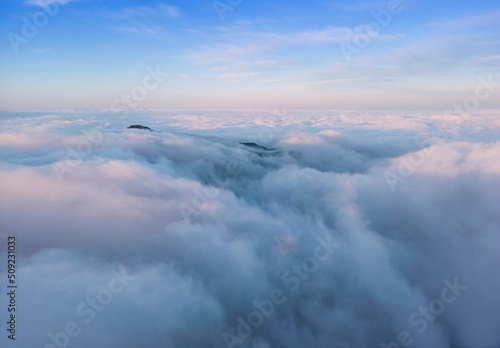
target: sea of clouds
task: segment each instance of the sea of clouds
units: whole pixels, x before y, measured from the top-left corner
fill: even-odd
[[[291,348],[379,347],[486,348],[500,347],[500,128],[498,112],[477,112],[468,116],[434,113],[256,110],[153,113],[123,117],[94,114],[0,114],[0,280],[6,281],[6,235],[17,236],[17,341],[7,339],[7,295],[1,294],[1,347],[204,348],[214,347]],[[126,129],[129,124],[144,124],[153,130]],[[241,142],[258,144],[266,148],[245,146]]]

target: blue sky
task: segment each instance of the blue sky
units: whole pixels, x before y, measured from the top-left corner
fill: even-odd
[[[2,2],[0,7],[0,109],[10,111],[107,110],[115,99],[141,84],[150,67],[170,74],[139,103],[137,109],[200,108],[256,108],[445,109],[474,92],[479,77],[492,75],[493,81],[500,81],[500,7],[499,2],[482,0],[473,2],[410,0],[372,1],[219,1],[228,9],[220,17],[212,1],[167,1],[33,0]],[[22,28],[35,20],[39,21],[34,34],[26,36]],[[485,100],[480,107],[500,107],[498,100]],[[59,12],[52,16],[44,15],[56,6]],[[378,23],[373,13],[381,14]]]

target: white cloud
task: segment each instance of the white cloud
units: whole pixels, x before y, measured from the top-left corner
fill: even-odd
[[[159,4],[155,6],[138,6],[128,7],[112,12],[107,12],[101,13],[106,16],[117,19],[125,19],[129,20],[133,19],[140,20],[158,18],[177,18],[181,16],[180,9],[177,7],[165,4]]]
[[[468,29],[486,26],[498,25],[500,18],[500,11],[491,11],[489,12],[463,16],[458,18],[448,20],[444,20],[437,22],[430,23],[430,25],[441,29],[454,30],[464,29]]]
[[[166,16],[172,18],[176,18],[180,17],[180,9],[177,7],[165,4],[161,4],[159,5],[158,5],[157,9],[163,12]]]
[[[323,29],[296,31],[292,32],[280,33],[257,31],[251,31],[232,28],[225,33],[225,37],[231,43],[214,45],[206,48],[198,49],[185,55],[189,59],[202,64],[213,64],[213,63],[243,59],[262,52],[276,51],[285,47],[292,46],[310,46],[330,44],[336,44],[348,42],[352,42],[360,35],[360,31],[364,26],[353,28],[328,26]],[[377,33],[371,36],[371,40],[392,40],[398,38],[399,36]]]
[[[28,347],[50,345],[48,334],[63,331],[68,321],[75,321],[83,331],[68,343],[73,347],[190,347],[225,346],[222,333],[238,334],[238,317],[245,318],[278,287],[286,298],[238,348],[288,347],[374,347],[394,341],[403,330],[409,332],[415,347],[446,348],[459,341],[464,347],[489,348],[499,346],[500,280],[495,275],[499,267],[500,193],[500,152],[498,110],[476,114],[460,121],[461,132],[455,137],[432,144],[431,131],[452,128],[457,119],[439,117],[431,113],[355,112],[330,110],[281,112],[259,110],[130,115],[127,123],[111,118],[108,125],[98,128],[102,116],[53,115],[42,117],[4,117],[0,137],[0,230],[19,236],[17,273],[23,278],[18,310],[24,331],[31,334],[17,336],[19,346]],[[75,309],[108,286],[113,269],[125,270],[133,279],[87,324]],[[422,333],[408,319],[441,296],[445,281],[456,279],[468,288],[434,320],[428,320]],[[316,251],[318,237],[331,238],[339,245],[313,272],[304,271]],[[413,163],[413,171],[391,191],[384,175],[388,170],[397,173],[403,160]],[[52,165],[72,165],[72,169],[59,182]],[[150,126],[154,132],[125,129],[131,122]],[[255,142],[272,150],[243,146],[239,142]],[[82,131],[102,132],[99,136],[91,138]],[[492,131],[476,132],[477,124]],[[424,162],[417,162],[420,154],[425,153]],[[47,313],[41,322],[36,313]],[[69,157],[68,146],[77,152]],[[294,274],[298,266],[306,273]],[[0,336],[2,347],[8,338]]]
[[[31,0],[27,1],[27,5],[28,4],[45,8],[53,4],[65,5],[67,3],[76,1],[78,0]]]
[[[181,15],[180,8],[165,4],[159,4],[155,6],[142,6],[126,7],[118,10],[101,12],[100,15],[112,21],[111,27],[115,30],[135,35],[158,39],[162,39],[172,34],[168,28],[169,20],[178,19]]]
[[[261,75],[259,73],[253,72],[246,72],[248,73],[243,73],[225,74],[221,75],[217,78],[222,79],[228,79],[243,78],[255,76]]]

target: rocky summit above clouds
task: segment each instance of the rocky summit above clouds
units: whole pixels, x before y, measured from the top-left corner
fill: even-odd
[[[147,127],[148,126],[136,125],[132,125],[126,128],[129,129],[138,129],[147,130],[151,131],[151,128]]]

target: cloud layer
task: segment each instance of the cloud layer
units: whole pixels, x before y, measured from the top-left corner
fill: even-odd
[[[499,125],[492,113],[475,114],[459,121],[440,115],[353,114],[348,112],[277,112],[245,110],[234,113],[182,113],[131,117],[127,120],[99,115],[37,115],[2,118],[0,138],[0,228],[3,233],[18,235],[19,331],[16,345],[29,347],[50,347],[65,343],[72,347],[318,347],[379,347],[392,342],[410,342],[413,347],[489,348],[499,345],[500,281],[495,273],[499,266],[500,146]],[[154,132],[125,129],[131,122],[150,126]],[[75,322],[74,338],[65,328]],[[265,148],[246,146],[239,142],[257,143]],[[0,250],[5,260],[5,240]],[[10,344],[2,334],[2,346]]]

